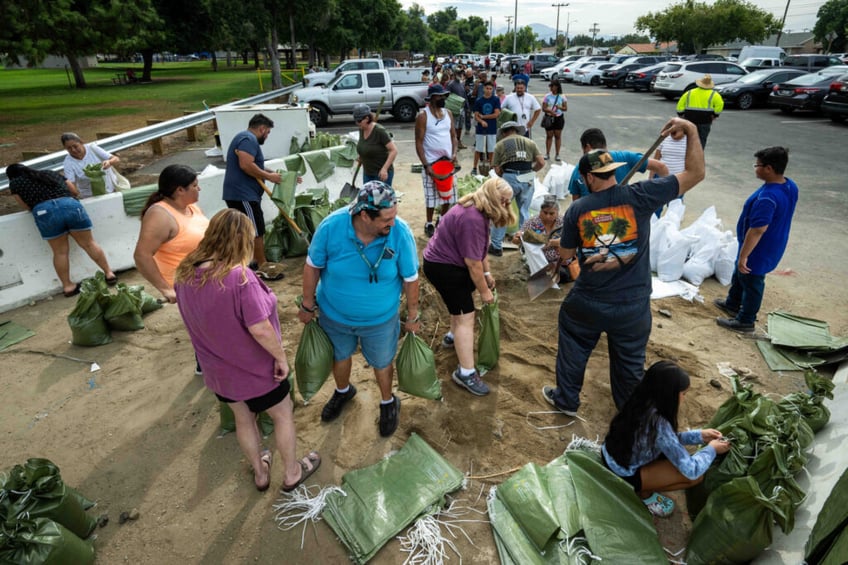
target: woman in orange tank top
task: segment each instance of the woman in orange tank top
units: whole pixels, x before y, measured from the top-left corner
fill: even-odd
[[[171,303],[177,302],[173,284],[175,271],[182,259],[197,247],[203,237],[209,222],[197,204],[200,190],[196,172],[186,165],[170,165],[161,172],[158,182],[158,191],[151,194],[142,213],[141,229],[134,254],[135,264],[140,273]]]

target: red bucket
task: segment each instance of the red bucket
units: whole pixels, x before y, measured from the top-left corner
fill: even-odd
[[[434,183],[440,197],[444,200],[450,200],[454,192],[453,188],[454,184],[453,174],[455,169],[452,161],[447,159],[441,159],[432,164]]]

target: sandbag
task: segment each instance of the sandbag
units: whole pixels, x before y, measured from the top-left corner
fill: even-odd
[[[817,565],[826,563],[841,564],[848,560],[848,548],[846,544],[848,540],[848,496],[848,469],[846,469],[837,481],[824,503],[805,545],[805,562],[809,565]]]
[[[521,528],[525,536],[532,541],[538,551],[542,552],[551,540],[555,538],[560,528],[553,501],[550,496],[544,471],[537,465],[531,462],[526,465],[499,486],[497,490],[497,497],[502,501]]]
[[[162,308],[163,304],[158,301],[155,297],[145,292],[143,285],[129,285],[127,288],[130,293],[138,297],[140,301],[141,314],[143,315]]]
[[[76,305],[67,318],[68,323],[72,332],[72,344],[82,346],[95,346],[109,344],[112,340],[109,328],[104,318],[104,309],[101,303],[101,293],[97,284],[93,279],[84,279],[82,283]]]
[[[110,302],[104,313],[104,319],[111,330],[122,331],[136,331],[144,328],[141,305],[142,301],[140,293],[130,292],[129,288],[123,283],[117,283],[117,293],[110,297]]]
[[[678,281],[682,275],[685,262],[692,246],[699,239],[695,236],[689,235],[684,235],[671,224],[665,231],[665,240],[667,245],[664,249],[659,249],[659,255],[657,259],[657,275],[660,280],[666,282]]]
[[[719,248],[715,258],[715,277],[722,285],[726,286],[730,284],[735,270],[736,262],[739,246],[736,236],[731,231],[727,231],[722,234],[719,243]]]
[[[219,419],[221,435],[229,433],[235,432],[236,428],[236,423],[234,414],[228,403],[219,400]],[[263,437],[268,437],[274,430],[273,419],[264,411],[255,416],[260,430]]]
[[[494,296],[494,301],[490,304],[484,304],[481,309],[480,320],[481,328],[477,343],[477,361],[476,368],[481,375],[484,375],[496,365],[499,357],[500,347],[500,330],[498,298],[496,290]]]
[[[158,184],[149,184],[136,187],[126,191],[121,191],[122,200],[125,214],[129,216],[140,216],[145,205],[151,194],[158,191]]]
[[[105,178],[106,172],[102,170],[102,163],[96,163],[94,164],[86,165],[83,170],[85,176],[89,179],[93,196],[97,196],[106,194],[106,183]]]
[[[720,249],[720,232],[712,227],[702,225],[696,232],[698,240],[693,244],[690,257],[687,259],[683,267],[682,276],[684,279],[697,286],[701,285],[705,279],[713,275],[715,271],[715,258]]]
[[[325,332],[321,328],[317,320],[314,318],[305,325],[299,342],[295,359],[295,373],[298,389],[304,401],[308,402],[321,388],[332,370],[333,362],[333,346]]]
[[[559,164],[551,164],[547,173],[541,183],[547,187],[549,193],[555,195],[558,199],[562,199],[569,195],[568,186],[575,166],[565,163]]]
[[[32,519],[19,519],[8,522],[0,535],[0,562],[27,565],[86,565],[93,564],[95,560],[93,545],[84,541],[62,525],[50,519],[41,517]]]
[[[435,361],[433,352],[424,341],[413,333],[407,333],[399,349],[396,360],[396,365],[399,390],[418,397],[437,400],[442,398],[440,381],[437,375]]]

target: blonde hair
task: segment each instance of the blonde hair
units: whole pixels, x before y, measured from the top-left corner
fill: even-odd
[[[479,188],[474,192],[459,199],[458,204],[464,207],[474,206],[479,210],[497,227],[503,227],[511,225],[517,220],[512,208],[511,203],[505,207],[502,203],[502,199],[512,199],[513,191],[509,184],[501,178],[490,178]]]
[[[246,270],[248,260],[253,255],[254,227],[248,216],[237,210],[228,208],[220,211],[212,217],[204,236],[196,249],[188,254],[179,265],[175,274],[175,283],[203,286],[210,281],[216,281],[223,287],[223,280],[234,267],[239,266]],[[199,281],[195,279],[196,265],[208,261],[212,262],[211,267],[202,271]],[[242,276],[241,284],[247,284],[246,271]]]

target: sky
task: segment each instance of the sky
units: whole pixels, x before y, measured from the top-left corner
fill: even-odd
[[[559,29],[564,31],[568,27],[570,36],[580,33],[591,35],[589,29],[597,22],[598,36],[621,35],[634,32],[633,24],[639,16],[649,12],[662,11],[669,6],[679,2],[667,0],[577,0],[569,2],[561,0],[517,0],[518,10],[518,25],[522,27],[536,22],[556,28],[557,12],[556,4],[570,4],[559,9]],[[423,7],[427,15],[451,6],[456,7],[459,17],[464,18],[475,15],[491,21],[495,35],[506,30],[506,16],[513,16],[515,12],[515,3],[508,0],[466,0],[462,1],[440,0],[400,0],[403,7],[407,8],[416,3]],[[816,21],[816,12],[827,0],[789,0],[789,9],[784,28],[788,32],[798,32],[812,29]],[[786,0],[749,0],[752,4],[781,18],[786,7]]]

